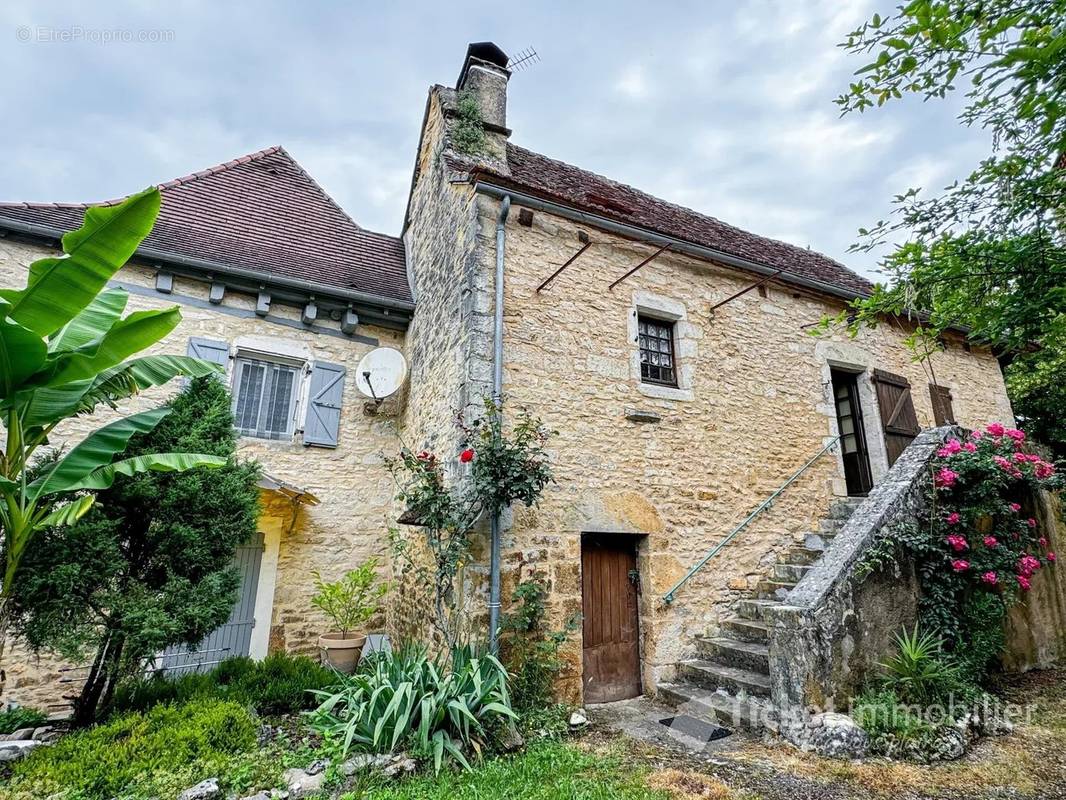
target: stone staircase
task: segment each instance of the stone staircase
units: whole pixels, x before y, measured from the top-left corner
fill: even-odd
[[[734,604],[732,614],[721,621],[716,635],[697,637],[695,641],[696,658],[681,661],[677,666],[676,682],[658,684],[658,697],[691,716],[700,717],[728,726],[775,729],[777,720],[770,696],[770,664],[768,648],[768,630],[763,614],[768,607],[782,604],[789,592],[823,555],[863,498],[849,498],[836,502],[817,530],[806,534],[802,545],[793,545],[774,566],[771,574],[759,582],[754,591]]]

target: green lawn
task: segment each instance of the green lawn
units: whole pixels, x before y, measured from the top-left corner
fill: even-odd
[[[519,797],[530,800],[668,800],[669,794],[645,788],[641,773],[623,764],[619,755],[587,752],[572,745],[556,742],[543,742],[530,745],[523,753],[488,761],[469,773],[442,771],[441,775],[418,778],[391,786],[370,786],[343,796],[343,800],[488,800]]]

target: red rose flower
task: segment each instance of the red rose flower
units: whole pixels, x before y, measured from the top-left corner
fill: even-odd
[[[465,448],[460,454],[459,459],[461,463],[469,463],[474,459],[475,455],[475,451],[471,448]]]

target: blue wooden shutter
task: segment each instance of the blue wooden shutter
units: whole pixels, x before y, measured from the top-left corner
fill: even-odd
[[[223,341],[212,340],[199,337],[191,337],[188,342],[186,355],[221,365],[225,368],[228,368],[229,352],[229,344]]]
[[[338,445],[345,367],[325,362],[314,362],[310,379],[309,400],[303,437],[303,444],[334,448]]]

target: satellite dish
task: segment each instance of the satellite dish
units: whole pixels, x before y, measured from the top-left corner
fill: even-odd
[[[363,395],[371,398],[378,402],[395,393],[402,386],[407,374],[407,365],[403,356],[397,349],[381,347],[371,351],[362,358],[357,368],[356,386]]]

